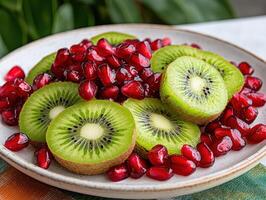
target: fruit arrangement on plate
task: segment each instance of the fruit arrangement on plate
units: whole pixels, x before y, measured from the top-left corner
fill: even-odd
[[[21,67],[15,65],[4,77],[6,81],[0,88],[0,111],[3,123],[10,126],[19,126],[20,131],[7,138],[4,146],[11,151],[19,151],[31,144],[36,148],[35,156],[37,165],[44,169],[48,168],[53,159],[66,169],[78,174],[91,175],[106,173],[107,177],[112,181],[120,181],[129,177],[137,179],[145,175],[153,179],[161,181],[168,180],[175,174],[187,176],[193,173],[197,167],[205,168],[213,166],[216,157],[224,155],[231,150],[238,151],[245,147],[247,143],[254,144],[261,142],[266,139],[266,124],[253,124],[258,114],[258,107],[264,106],[266,99],[266,95],[259,91],[263,83],[258,77],[252,76],[254,70],[250,64],[244,61],[238,64],[228,61],[220,55],[204,50],[197,44],[190,44],[172,45],[170,38],[138,40],[135,36],[123,33],[113,32],[107,32],[93,37],[89,40],[85,39],[69,48],[63,48],[54,53],[47,55],[32,68],[26,77]]]

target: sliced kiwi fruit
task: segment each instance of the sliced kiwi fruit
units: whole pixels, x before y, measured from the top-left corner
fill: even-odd
[[[128,39],[136,39],[136,37],[132,35],[124,33],[116,32],[106,32],[95,36],[91,38],[92,43],[95,45],[97,44],[98,40],[103,39],[101,38],[105,38],[111,45],[116,45]]]
[[[160,49],[155,52],[151,60],[151,67],[153,71],[157,72],[161,72],[165,70],[169,64],[179,57],[185,56],[189,56],[197,58],[202,60],[206,62],[217,69],[223,77],[228,93],[229,100],[236,92],[240,91],[243,86],[244,82],[244,78],[240,71],[233,65],[222,57],[214,53],[197,49],[188,46],[180,45],[173,45],[171,46],[167,46]]]
[[[49,72],[52,64],[53,64],[54,61],[56,56],[56,53],[51,53],[40,60],[29,72],[26,78],[26,82],[30,84],[33,84],[33,82],[36,76],[43,73]]]
[[[113,166],[124,162],[134,149],[135,141],[134,120],[129,110],[117,103],[105,100],[93,100],[81,103],[71,106],[57,116],[51,123],[48,129],[46,136],[47,143],[49,148],[58,162],[64,167],[71,171],[81,174],[86,174],[90,175],[103,173]]]
[[[216,69],[207,63],[199,59],[187,56],[179,57],[173,62],[169,64],[162,78],[160,90],[161,100],[172,109],[176,111],[180,118],[198,124],[205,124],[217,118],[224,109],[228,100],[226,87],[222,77]]]
[[[145,158],[145,153],[157,144],[161,144],[167,147],[170,154],[180,153],[180,150],[184,144],[188,144],[194,146],[198,143],[200,135],[200,131],[198,126],[192,123],[181,120],[179,120],[177,116],[158,99],[152,98],[146,98],[143,100],[129,99],[125,101],[123,105],[128,108],[131,112],[134,118],[136,126],[137,137],[136,142],[136,151],[140,152]]]
[[[25,133],[32,140],[30,141],[36,142],[45,143],[45,135],[48,127],[52,119],[53,119],[61,112],[66,108],[73,105],[78,102],[82,101],[78,93],[78,84],[73,83],[69,82],[55,82],[57,83],[52,83],[38,90],[32,94],[24,104],[19,117],[19,125],[21,132]]]

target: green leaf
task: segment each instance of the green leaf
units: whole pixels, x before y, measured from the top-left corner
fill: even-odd
[[[74,12],[74,16],[75,28],[85,27],[87,26],[91,26],[95,25],[95,19],[94,14],[92,10],[89,6],[82,4],[78,3],[74,3],[72,4]]]
[[[12,11],[17,11],[21,10],[21,6],[22,0],[0,0],[0,6],[1,6],[6,9]]]
[[[53,31],[51,32],[55,33],[64,31],[73,29],[74,27],[74,22],[73,9],[71,5],[72,4],[66,3],[62,5],[61,5],[58,10],[55,17],[53,27]]]
[[[134,0],[106,0],[107,9],[108,9],[112,22],[117,23],[134,23],[141,22],[141,15],[139,10]]]
[[[0,37],[0,58],[5,55],[8,51],[3,41],[1,35]]]
[[[10,51],[22,45],[23,43],[23,39],[25,35],[24,35],[18,22],[15,16],[3,9],[0,9],[0,17],[1,23],[0,30],[0,34],[2,38],[7,49]]]
[[[91,4],[95,3],[95,0],[73,0],[76,1],[87,4]]]

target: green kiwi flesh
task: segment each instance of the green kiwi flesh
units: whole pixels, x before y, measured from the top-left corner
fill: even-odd
[[[26,134],[33,142],[37,142],[44,143],[46,142],[45,137],[47,129],[51,121],[55,117],[66,108],[78,102],[82,101],[78,93],[78,84],[73,83],[69,82],[55,82],[57,83],[52,83],[34,92],[28,99],[23,106],[19,118],[19,123],[20,131]]]
[[[103,173],[111,167],[124,162],[133,150],[135,145],[135,141],[134,120],[129,110],[117,103],[105,100],[92,100],[90,101],[81,103],[71,106],[58,115],[51,123],[46,134],[47,145],[55,157],[58,162],[69,170],[81,174],[90,174],[88,175]]]
[[[240,91],[243,86],[244,82],[244,78],[241,72],[233,65],[222,57],[214,53],[206,51],[201,50],[187,46],[181,45],[174,45],[170,46],[167,46],[160,49],[155,52],[151,60],[151,67],[154,72],[161,72],[165,70],[169,64],[179,57],[185,56],[189,56],[197,58],[202,60],[206,62],[217,69],[223,77],[228,93],[228,99],[230,99],[236,92]]]
[[[33,84],[33,82],[36,76],[43,73],[49,72],[52,64],[53,64],[54,61],[56,56],[56,53],[51,53],[53,54],[50,54],[41,59],[29,72],[26,78],[26,82],[30,84]]]
[[[136,126],[137,137],[136,142],[136,150],[142,154],[148,151],[157,144],[161,144],[167,147],[170,154],[180,153],[180,150],[184,144],[188,144],[195,147],[195,146],[199,141],[200,135],[200,131],[198,126],[192,123],[181,120],[179,120],[175,113],[171,112],[159,99],[151,98],[146,98],[143,100],[129,99],[125,101],[123,105],[128,108],[131,112],[134,118]]]
[[[172,109],[176,111],[180,118],[198,124],[205,124],[217,118],[226,106],[228,100],[226,87],[221,75],[216,69],[207,63],[199,59],[186,56],[178,58],[173,62],[169,64],[163,76],[160,89],[161,100]]]
[[[123,42],[124,41],[128,39],[136,39],[136,37],[132,35],[124,33],[116,32],[106,32],[95,36],[91,38],[92,43],[95,45],[97,44],[98,40],[99,40],[103,38],[104,38],[112,45],[116,45]]]

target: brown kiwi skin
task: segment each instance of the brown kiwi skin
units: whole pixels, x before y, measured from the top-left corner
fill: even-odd
[[[126,152],[125,152],[120,156],[117,158],[113,160],[108,160],[101,163],[93,164],[82,164],[76,163],[69,161],[63,159],[55,155],[54,156],[55,160],[61,165],[68,170],[75,173],[85,175],[96,175],[104,173],[110,169],[112,167],[120,164],[124,162],[130,155],[133,151],[135,146],[136,140],[136,131],[134,130],[132,137],[132,143],[131,145]]]

